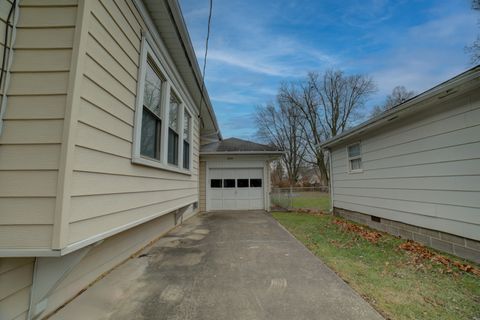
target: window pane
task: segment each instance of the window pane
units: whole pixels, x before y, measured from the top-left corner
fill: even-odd
[[[220,179],[211,179],[211,188],[222,188],[222,180]]]
[[[147,157],[159,159],[160,141],[161,121],[157,118],[147,109],[143,108],[142,120],[141,135],[141,144],[140,149],[141,155],[147,156]]]
[[[356,144],[348,147],[348,156],[351,157],[359,156],[360,154],[360,144]]]
[[[173,92],[171,92],[169,108],[169,127],[175,131],[176,132],[178,132],[178,126],[179,128],[178,119],[179,108],[180,102]]]
[[[161,117],[161,86],[162,82],[160,78],[149,63],[147,63],[144,92],[144,98],[143,105],[150,109],[153,113],[159,117]]]
[[[254,188],[258,188],[262,187],[262,179],[250,179],[250,187]]]
[[[178,165],[178,134],[171,129],[169,129],[168,140],[168,163],[176,165]]]
[[[189,113],[187,112],[185,112],[184,117],[184,138],[185,140],[189,140],[190,136],[190,126],[191,120],[190,122],[191,117]]]
[[[237,179],[237,187],[240,188],[248,188],[249,186],[249,180],[247,179]]]
[[[183,168],[188,169],[189,169],[190,163],[190,146],[188,142],[186,141],[184,141],[183,144]]]
[[[360,158],[358,159],[350,160],[351,170],[357,170],[362,169],[362,163]]]
[[[235,188],[235,179],[224,179],[224,188]]]

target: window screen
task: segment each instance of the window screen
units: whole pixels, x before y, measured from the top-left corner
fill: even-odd
[[[247,179],[237,179],[237,187],[240,188],[248,188],[249,186],[249,180]]]
[[[235,179],[224,179],[224,188],[235,188]]]
[[[262,187],[262,179],[250,179],[250,187],[254,188],[258,188]]]
[[[222,180],[220,179],[211,179],[211,188],[222,188]]]
[[[173,92],[171,94],[169,108],[169,119],[168,142],[168,163],[175,165],[178,165],[178,155],[179,141],[178,126],[179,108],[180,102]]]

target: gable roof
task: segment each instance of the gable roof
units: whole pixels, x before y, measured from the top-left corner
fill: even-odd
[[[443,102],[470,90],[480,87],[480,64],[430,89],[368,120],[346,131],[341,134],[327,140],[318,146],[321,148],[329,148],[351,139],[378,129],[400,119],[404,119],[414,115],[421,110],[435,107],[435,102]]]
[[[229,138],[224,140],[204,145],[201,146],[200,153],[203,154],[241,154],[245,153],[250,154],[281,154],[284,152],[275,147],[236,138]]]

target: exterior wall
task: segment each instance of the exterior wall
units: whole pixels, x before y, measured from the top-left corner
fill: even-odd
[[[369,136],[360,136],[363,172],[357,173],[348,173],[346,146],[350,141],[332,150],[333,166],[333,199],[335,207],[377,216],[382,218],[420,227],[439,231],[475,240],[480,240],[480,91],[463,94],[443,103],[431,107],[403,121],[394,122],[387,128],[380,130]]]
[[[14,320],[26,319],[27,312],[29,305],[29,298],[32,281],[34,262],[34,258],[0,258],[0,319],[5,320]]]
[[[3,131],[0,137],[0,213],[0,249],[7,248],[51,248],[59,166],[59,162],[69,81],[71,59],[77,15],[77,0],[59,0],[44,1],[22,0],[20,4],[20,13],[16,31],[16,36],[10,82],[7,92],[8,96],[3,125]],[[0,30],[3,35],[4,29],[3,15],[6,3],[2,0],[0,23]]]
[[[348,219],[370,226],[372,228],[382,231],[407,239],[413,240],[441,251],[443,251],[480,264],[480,242],[468,239],[450,234],[399,222],[381,218],[379,222],[372,221],[371,216],[366,214],[336,208],[334,213]]]
[[[199,198],[199,204],[200,212],[205,212],[206,210],[206,162],[204,161],[200,161],[199,182],[199,191],[200,189]]]
[[[71,187],[66,209],[69,213],[69,220],[66,229],[65,245],[72,245],[98,235],[115,233],[120,230],[198,201],[198,165],[199,125],[197,116],[192,114],[194,138],[192,142],[193,154],[192,175],[186,175],[131,163],[132,143],[138,69],[140,64],[141,32],[147,30],[145,23],[131,1],[121,0],[103,0],[88,2],[85,25],[85,51],[82,57],[84,66],[80,81],[80,90],[79,99],[73,103],[79,107],[77,118],[72,125],[74,131]],[[183,101],[187,101],[185,92],[179,91]]]

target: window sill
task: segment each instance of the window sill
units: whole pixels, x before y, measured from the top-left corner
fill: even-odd
[[[354,174],[363,173],[363,169],[358,169],[356,170],[351,170],[347,173],[351,174]]]
[[[139,156],[133,156],[132,159],[132,163],[134,164],[141,165],[154,168],[186,175],[191,176],[192,174],[191,170],[181,169],[178,167],[171,165],[166,165],[155,160]]]

